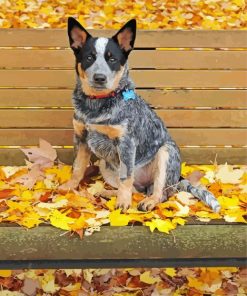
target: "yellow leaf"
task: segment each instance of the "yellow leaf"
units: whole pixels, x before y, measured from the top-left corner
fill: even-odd
[[[25,201],[31,201],[33,198],[34,193],[32,191],[28,190],[27,190],[23,192],[22,193],[20,199],[20,200]]]
[[[125,214],[121,214],[120,211],[120,209],[117,209],[119,210],[112,211],[109,216],[110,221],[110,225],[113,226],[124,226],[128,225],[128,224],[130,220],[129,216]]]
[[[157,228],[160,232],[169,233],[169,231],[175,228],[175,225],[170,222],[170,220],[153,219],[152,221],[149,221],[145,223],[145,225],[150,227],[151,232],[152,232]]]
[[[46,174],[54,174],[59,183],[62,184],[70,180],[71,178],[72,167],[67,165],[65,165],[59,168],[57,167],[53,167],[46,170]]]
[[[186,165],[185,161],[184,163],[183,161],[181,168],[181,172],[182,176],[185,176],[191,173],[195,170],[197,170],[191,166]]]
[[[219,195],[218,200],[222,208],[227,209],[231,209],[240,207],[239,206],[239,200],[236,196],[228,197],[224,196],[220,196]]]
[[[40,220],[40,215],[33,211],[28,211],[30,212],[26,212],[23,217],[19,220],[18,224],[24,226],[28,228],[32,228],[39,225],[41,222],[42,224],[42,220]]]
[[[177,218],[172,219],[172,223],[174,224],[185,225],[186,221],[185,219],[179,217],[175,217]]]
[[[73,232],[74,231],[82,229],[85,225],[85,218],[82,214],[78,219],[76,219],[75,223],[71,224],[70,228]]]
[[[170,276],[170,277],[174,277],[176,274],[176,269],[174,268],[165,268],[165,270],[164,270],[166,274]]]
[[[67,199],[62,199],[54,203],[49,203],[41,202],[37,204],[39,205],[36,205],[40,208],[53,209],[65,207],[67,205],[68,201]]]
[[[10,277],[12,275],[12,271],[10,270],[0,270],[0,277]]]
[[[199,281],[197,278],[187,277],[188,281],[188,286],[192,288],[197,288],[195,289],[201,290],[203,283],[204,282]]]
[[[147,284],[151,285],[156,283],[159,282],[160,282],[160,278],[155,278],[150,276],[150,271],[147,271],[143,273],[140,276],[140,281]]]
[[[43,289],[45,293],[54,293],[60,289],[60,287],[55,285],[55,283],[54,270],[47,270],[44,274],[43,279],[42,277],[41,283],[42,289]]]
[[[58,210],[54,210],[51,214],[50,216],[50,220],[51,224],[52,225],[58,228],[65,230],[69,230],[71,229],[71,225],[75,222],[75,219],[68,217],[64,214],[60,213]]]
[[[90,185],[88,189],[87,190],[90,194],[95,195],[97,193],[99,193],[103,191],[104,187],[104,183],[101,181],[96,181],[94,184]]]
[[[110,211],[114,211],[116,204],[116,197],[112,197],[111,200],[110,200],[106,202],[106,205]]]

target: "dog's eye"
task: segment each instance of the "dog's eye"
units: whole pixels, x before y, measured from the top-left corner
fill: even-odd
[[[92,61],[93,60],[93,56],[92,55],[88,55],[86,59],[88,60],[86,61]]]
[[[112,57],[108,60],[112,63],[116,62],[116,59]]]

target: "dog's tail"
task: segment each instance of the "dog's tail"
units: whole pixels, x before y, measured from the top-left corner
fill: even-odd
[[[179,191],[183,191],[191,193],[192,195],[202,201],[211,208],[215,212],[219,212],[221,208],[219,203],[218,201],[213,194],[208,191],[198,187],[193,186],[190,182],[182,177],[180,177],[179,184],[178,182],[177,188]]]

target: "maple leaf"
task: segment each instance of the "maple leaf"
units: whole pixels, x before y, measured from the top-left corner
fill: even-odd
[[[171,230],[175,228],[175,225],[169,220],[154,219],[150,222],[146,222],[145,225],[150,227],[151,232],[153,232],[156,228],[161,232],[169,233],[170,231]]]
[[[116,210],[111,212],[109,216],[110,221],[110,225],[113,226],[124,226],[128,225],[128,224],[130,220],[130,218],[125,214],[121,214],[121,210],[119,209]]]
[[[226,183],[237,184],[241,182],[240,179],[243,175],[244,174],[244,170],[238,169],[233,169],[228,165],[226,164],[222,166],[219,166],[219,168],[216,174],[216,178],[222,182],[222,183]]]
[[[48,166],[52,165],[57,156],[56,150],[51,146],[51,144],[46,141],[42,139],[39,140],[39,146],[41,147],[37,147],[21,149],[27,157],[29,161],[33,162],[33,163],[42,165],[43,166]]]
[[[166,268],[165,267],[164,272],[171,277],[174,277],[176,274],[177,273],[175,268]]]
[[[101,181],[97,181],[93,184],[89,185],[89,188],[87,190],[90,194],[95,195],[97,193],[99,193],[103,191],[104,187],[104,183]]]
[[[57,210],[53,210],[50,216],[50,221],[51,225],[52,225],[58,228],[65,230],[69,230],[72,228],[70,227],[75,221],[75,219],[69,217],[64,214],[63,214]]]
[[[158,282],[162,280],[158,277],[155,278],[150,276],[150,271],[147,271],[143,273],[140,276],[140,281],[150,285]]]

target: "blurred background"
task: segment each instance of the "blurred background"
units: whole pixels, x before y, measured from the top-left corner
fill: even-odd
[[[246,29],[247,17],[246,0],[145,0],[147,1],[139,0],[135,1],[129,0],[86,0],[82,1],[76,0],[7,0],[0,0],[0,28],[62,28],[66,27],[66,21],[68,16],[73,16],[78,19],[85,27],[98,29],[105,28],[118,28],[124,23],[131,18],[137,18],[139,29],[211,29],[215,30],[224,29]]]

